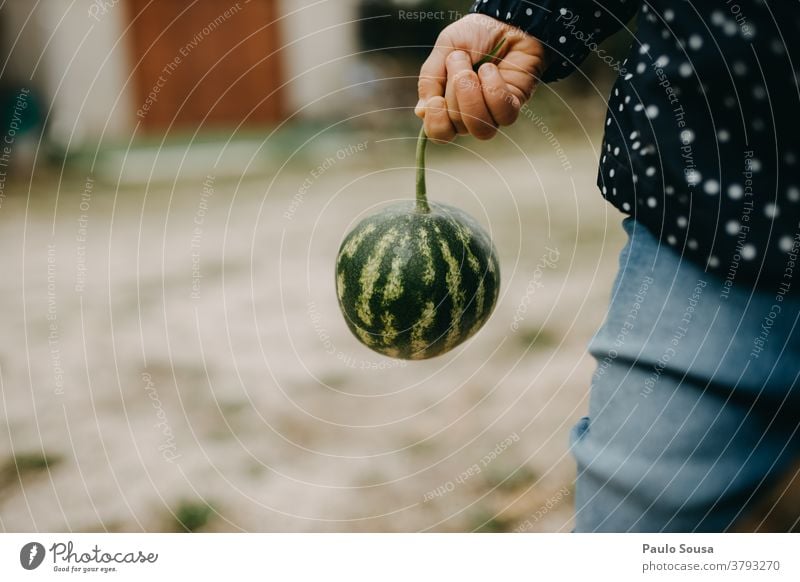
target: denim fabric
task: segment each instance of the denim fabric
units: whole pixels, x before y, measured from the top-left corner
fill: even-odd
[[[607,317],[588,347],[598,363],[591,387],[589,414],[572,429],[571,446],[577,464],[575,532],[607,531],[725,531],[744,515],[758,495],[786,470],[800,450],[800,299],[781,288],[757,290],[731,285],[723,279],[710,275],[663,244],[633,218],[622,221],[629,240],[620,257],[620,270],[615,281]],[[800,262],[797,281],[791,281],[792,270],[787,270],[786,282],[800,287]]]

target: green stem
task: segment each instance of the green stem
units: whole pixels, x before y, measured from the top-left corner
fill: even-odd
[[[420,213],[430,213],[430,208],[427,199],[425,171],[425,153],[428,139],[423,126],[420,130],[417,143],[416,152],[416,211]],[[480,66],[493,60],[499,52],[506,40],[505,36],[499,42],[492,50],[492,51],[479,60],[473,67],[476,72]]]
[[[506,39],[504,36],[499,42],[492,50],[478,61],[472,68],[477,72],[481,65],[491,61],[495,58],[506,41]]]
[[[416,154],[416,210],[420,213],[430,213],[430,207],[427,200],[425,172],[425,152],[428,139],[423,126],[420,130],[417,143]]]

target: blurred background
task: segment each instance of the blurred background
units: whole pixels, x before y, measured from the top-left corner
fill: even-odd
[[[602,320],[622,241],[619,215],[596,193],[595,178],[608,89],[615,73],[593,56],[567,81],[540,87],[515,126],[487,143],[468,138],[428,149],[429,196],[467,210],[491,231],[503,265],[501,297],[490,323],[467,344],[435,360],[407,364],[371,353],[350,336],[336,303],[332,272],[339,242],[360,217],[413,194],[416,73],[440,30],[467,12],[469,0],[46,0],[6,0],[0,6],[0,246],[0,321],[0,529],[12,531],[570,531],[574,465],[567,452],[568,429],[584,414],[593,364],[585,345]],[[745,528],[786,530],[795,518],[771,502]],[[607,48],[623,58],[629,38],[614,38]]]

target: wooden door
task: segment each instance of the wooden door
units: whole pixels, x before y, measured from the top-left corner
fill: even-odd
[[[136,115],[146,129],[164,130],[168,127],[194,128],[200,125],[229,126],[244,122],[249,125],[263,125],[277,122],[283,118],[281,92],[278,88],[282,82],[279,26],[276,0],[126,0],[132,25],[129,31],[132,37]]]

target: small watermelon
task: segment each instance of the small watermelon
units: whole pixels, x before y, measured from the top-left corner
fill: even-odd
[[[463,342],[480,329],[492,313],[499,293],[499,261],[490,237],[476,221],[466,213],[452,206],[428,202],[425,190],[424,163],[426,139],[423,129],[420,133],[417,151],[417,200],[399,203],[361,221],[344,239],[339,250],[336,266],[336,286],[339,304],[349,328],[360,341],[371,349],[390,357],[416,360],[429,358],[445,353]]]

